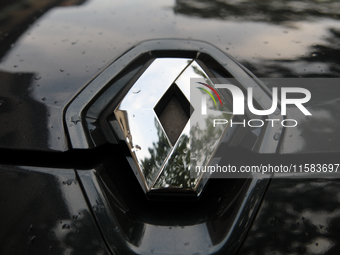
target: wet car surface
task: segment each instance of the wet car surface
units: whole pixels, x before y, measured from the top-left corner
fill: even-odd
[[[0,139],[1,163],[0,194],[2,227],[0,231],[1,240],[8,240],[0,246],[1,254],[28,254],[39,253],[70,254],[151,253],[167,252],[145,237],[159,225],[165,227],[164,236],[175,237],[169,231],[185,225],[193,226],[186,235],[192,235],[204,221],[212,224],[202,233],[208,236],[206,242],[200,243],[194,238],[169,248],[169,254],[177,254],[177,248],[184,247],[181,254],[229,253],[252,254],[338,254],[339,204],[337,179],[274,179],[265,184],[253,216],[249,219],[233,248],[222,245],[223,235],[213,231],[219,223],[213,220],[219,207],[222,211],[228,192],[238,201],[244,201],[235,190],[246,192],[247,183],[234,183],[215,197],[213,190],[201,200],[216,211],[207,212],[199,204],[193,212],[187,207],[174,209],[173,215],[188,214],[188,217],[158,217],[151,212],[157,210],[157,202],[148,201],[137,185],[131,184],[133,175],[112,173],[117,169],[129,169],[119,146],[105,144],[89,150],[73,149],[66,125],[81,125],[82,119],[65,120],[65,114],[70,104],[84,88],[128,51],[149,40],[161,45],[168,39],[179,39],[189,45],[194,41],[203,41],[232,56],[259,78],[270,88],[297,86],[309,89],[313,98],[306,106],[314,115],[307,118],[290,108],[289,115],[301,121],[299,129],[285,131],[280,139],[280,145],[275,159],[288,162],[309,161],[315,160],[336,163],[340,150],[339,116],[340,92],[337,79],[340,73],[340,18],[338,1],[171,1],[162,2],[106,1],[92,0],[88,1],[18,1],[14,3],[4,1],[1,5],[0,42]],[[99,215],[110,217],[110,205],[120,222],[127,221],[122,231],[129,244],[127,250],[107,237],[108,230],[102,228]],[[92,179],[101,185],[99,191],[109,204],[94,201],[88,191]],[[240,150],[233,160],[243,161],[244,150]],[[133,188],[130,192],[119,183],[124,181]],[[271,161],[270,156],[262,155],[263,162]],[[227,216],[221,218],[228,229]],[[149,208],[141,210],[144,202]],[[306,84],[298,80],[308,78]],[[250,158],[257,158],[257,154],[250,154]],[[190,221],[190,212],[195,217]],[[170,206],[181,206],[175,202]]]

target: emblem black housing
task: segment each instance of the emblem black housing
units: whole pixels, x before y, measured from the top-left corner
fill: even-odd
[[[232,83],[245,92],[249,86],[253,88],[254,104],[260,109],[268,109],[271,104],[270,91],[251,73],[233,58],[209,44],[199,41],[167,40],[154,40],[144,42],[130,50],[107,67],[104,71],[91,81],[69,106],[66,112],[66,122],[72,147],[78,149],[92,148],[106,143],[121,144],[128,160],[136,175],[140,172],[138,160],[130,155],[141,146],[127,150],[122,142],[127,139],[127,134],[123,135],[120,130],[121,126],[116,120],[114,111],[118,105],[131,88],[152,63],[156,59],[166,58],[177,59],[192,59],[200,65],[209,78],[220,84]],[[255,152],[266,153],[272,153],[276,151],[279,140],[272,137],[281,135],[282,129],[278,124],[271,128],[267,122],[264,126],[255,128],[247,127],[236,127],[228,128],[221,142],[226,144],[230,147],[239,146]],[[168,102],[171,99],[163,99],[154,108],[159,118],[164,108],[164,100]],[[224,89],[219,91],[227,101],[232,102],[232,97],[228,90]],[[155,193],[145,182],[142,175],[141,184],[145,192]],[[199,187],[195,187],[193,194],[200,194],[206,182],[205,180]],[[175,83],[167,94],[171,91],[176,91],[171,94],[176,94],[177,99],[181,97],[180,90],[176,90]],[[247,110],[244,119],[250,119],[253,115]],[[274,115],[267,118],[282,119],[282,115]],[[184,188],[183,193],[190,195],[191,191]],[[180,100],[183,105],[188,100]],[[173,192],[172,186],[166,190]],[[167,193],[163,189],[161,193]],[[132,162],[137,160],[136,165]],[[188,118],[191,113],[187,113]],[[239,116],[235,116],[236,121]]]
[[[253,217],[269,181],[257,175],[248,175],[246,179],[224,180],[211,179],[197,202],[197,193],[190,193],[196,199],[192,201],[182,201],[183,195],[178,197],[176,192],[148,192],[147,197],[154,200],[148,200],[143,193],[136,179],[131,179],[133,175],[131,169],[127,169],[127,162],[117,165],[113,162],[107,162],[90,171],[84,170],[78,170],[78,175],[91,204],[95,208],[102,208],[94,211],[95,216],[107,242],[113,251],[119,251],[128,254],[143,253],[138,244],[130,243],[131,238],[129,233],[124,227],[127,221],[140,238],[144,236],[138,231],[148,231],[150,237],[157,241],[157,236],[163,236],[155,226],[163,225],[162,229],[167,235],[176,234],[176,236],[188,237],[188,233],[200,231],[201,227],[209,230],[205,235],[210,236],[212,244],[207,243],[197,236],[192,234],[192,243],[204,245],[207,253],[213,253],[215,249],[231,252],[236,250],[239,242],[245,235],[248,223]],[[144,42],[134,47],[108,65],[106,69],[91,81],[74,99],[66,110],[65,120],[69,135],[72,148],[83,149],[92,148],[109,143],[116,148],[117,154],[131,155],[130,151],[121,142],[125,137],[119,137],[118,127],[113,112],[132,86],[154,60],[158,58],[188,58],[196,60],[207,74],[219,83],[229,83],[230,80],[245,92],[248,86],[254,87],[255,104],[260,108],[265,108],[270,99],[270,93],[262,83],[233,58],[206,42],[187,40],[153,40]],[[255,152],[266,153],[275,153],[278,146],[278,141],[273,139],[273,134],[282,132],[279,127],[269,128],[265,125],[260,128],[229,128],[221,142],[221,150],[216,152],[217,157],[226,158],[224,154],[229,153],[231,161],[235,159],[234,155],[242,154],[242,148],[246,149],[244,155],[247,159],[247,154]],[[180,216],[182,209],[190,214],[191,221],[184,215],[183,222],[191,222],[192,227],[182,225]],[[226,100],[231,102],[231,95],[226,91],[220,90]],[[171,231],[173,225],[178,225],[176,233]],[[252,117],[247,111],[244,118],[249,119]],[[132,181],[130,187],[125,183],[128,179]],[[211,210],[201,210],[202,206]],[[125,179],[124,185],[120,180]],[[204,211],[204,215],[199,214]],[[140,239],[139,243],[144,241]]]

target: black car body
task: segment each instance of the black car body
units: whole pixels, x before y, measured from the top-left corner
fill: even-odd
[[[340,142],[340,89],[337,78],[340,74],[340,4],[336,1],[192,1],[188,0],[139,2],[133,1],[22,0],[14,2],[4,1],[0,3],[0,170],[0,254],[290,254],[339,254],[340,226],[339,194],[340,182],[333,174],[331,178],[277,178],[269,179],[258,176],[248,179],[210,179],[199,199],[148,198],[142,191],[126,159],[126,150],[121,145],[103,137],[101,131],[105,128],[81,115],[67,114],[94,82],[117,86],[112,95],[123,97],[124,87],[151,57],[180,56],[187,54],[217,51],[248,69],[265,84],[264,90],[289,87],[301,87],[309,90],[313,98],[304,106],[313,114],[306,117],[292,107],[288,109],[287,118],[295,118],[299,123],[298,129],[283,128],[272,153],[265,153],[248,143],[222,148],[226,162],[234,164],[281,164],[298,166],[308,164],[339,164]],[[90,93],[82,106],[85,112],[103,94],[99,89]],[[71,128],[88,127],[86,139],[76,138],[79,133]],[[106,81],[102,74],[109,71],[116,74]],[[256,144],[263,142],[264,136],[251,137]]]

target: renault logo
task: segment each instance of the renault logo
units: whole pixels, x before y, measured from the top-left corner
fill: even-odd
[[[136,174],[145,192],[154,191],[194,192],[199,195],[206,180],[201,174],[190,171],[194,163],[208,164],[212,159],[221,138],[227,126],[212,129],[206,126],[205,121],[201,117],[201,93],[208,93],[215,104],[215,99],[207,89],[211,90],[218,95],[206,73],[196,61],[191,59],[165,58],[159,58],[154,61],[135,83],[114,111],[118,123],[123,137],[129,149],[132,156],[130,163]],[[228,111],[227,115],[213,117],[232,117]],[[190,88],[194,86],[195,90],[195,94],[191,93]],[[221,106],[223,99],[217,96]],[[214,114],[205,114],[207,119]],[[208,130],[213,130],[213,134],[207,134]],[[190,99],[190,95],[194,96],[196,100]],[[206,138],[202,144],[202,137]],[[208,136],[213,139],[208,140]]]
[[[65,121],[72,149],[88,149],[111,144],[115,150],[120,148],[142,188],[149,197],[153,194],[190,194],[196,196],[200,194],[210,175],[192,170],[207,166],[215,166],[222,158],[227,161],[227,155],[219,149],[222,142],[228,147],[242,147],[258,153],[274,153],[278,147],[283,124],[287,125],[286,120],[280,113],[280,102],[268,97],[271,93],[263,83],[230,56],[209,44],[197,41],[167,40],[152,40],[141,43],[113,61],[78,94],[69,105],[65,113]],[[302,104],[309,99],[308,93],[301,91],[306,97],[294,102],[300,110],[304,109]],[[269,115],[254,119],[252,107],[258,112]],[[244,92],[248,92],[248,101],[245,101]],[[251,112],[243,107],[247,103]]]

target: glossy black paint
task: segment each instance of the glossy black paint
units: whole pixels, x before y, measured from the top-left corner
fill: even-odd
[[[1,221],[0,236],[1,240],[0,251],[1,254],[109,254],[104,242],[93,218],[91,211],[88,207],[80,186],[79,181],[73,169],[68,169],[0,166],[0,200],[1,206],[0,215]]]
[[[339,60],[340,56],[339,5],[337,1],[241,1],[199,1],[179,0],[170,2],[156,1],[145,2],[92,0],[88,1],[21,1],[15,6],[7,1],[1,2],[0,46],[0,144],[2,155],[24,157],[27,150],[34,151],[31,158],[26,161],[22,159],[19,164],[60,166],[60,169],[34,168],[16,166],[18,161],[0,158],[0,162],[9,163],[13,166],[2,166],[0,172],[1,236],[0,254],[44,254],[49,253],[109,254],[100,232],[107,233],[115,232],[115,228],[97,230],[95,219],[99,223],[114,214],[111,210],[105,217],[103,211],[116,206],[122,214],[127,213],[124,202],[118,196],[96,201],[90,199],[91,209],[87,206],[84,196],[87,192],[93,197],[107,194],[112,189],[97,185],[98,191],[86,189],[83,194],[73,169],[62,170],[64,164],[80,169],[85,167],[76,167],[83,156],[82,152],[77,151],[77,160],[67,157],[57,163],[60,154],[40,154],[40,151],[68,151],[70,147],[63,118],[67,106],[82,89],[113,62],[130,49],[144,41],[152,39],[184,39],[205,41],[230,54],[260,78],[338,78],[340,73]],[[339,254],[339,213],[338,180],[291,180],[274,179],[271,184],[248,236],[238,254]],[[301,162],[321,159],[327,162],[337,162],[339,149],[339,90],[336,79],[321,85],[317,82],[303,85],[297,80],[266,80],[267,87],[302,86],[311,90],[312,98],[308,107],[314,114],[313,118],[303,118],[293,111],[288,113],[303,122],[297,132],[286,130],[281,141],[280,154],[294,154],[287,157],[273,157],[284,162]],[[128,228],[126,232],[135,248],[144,235],[144,224],[157,218],[135,213],[134,217],[140,217],[130,234]],[[89,184],[102,183],[96,169],[79,171]],[[107,241],[111,250],[119,240],[112,239]],[[235,155],[234,160],[239,163],[245,160],[239,155]],[[336,152],[326,157],[319,152]],[[261,157],[262,162],[267,162],[273,158]],[[159,222],[168,227],[166,220],[161,218]],[[38,158],[42,156],[47,156],[42,164]],[[151,241],[146,252],[152,253]],[[304,153],[303,157],[293,155],[298,153]],[[65,7],[72,3],[80,6]],[[258,159],[256,155],[251,154],[251,159]],[[98,165],[90,160],[89,166]],[[110,204],[102,205],[103,200]]]
[[[238,254],[338,254],[340,249],[339,244],[340,213],[339,208],[339,179],[332,180],[322,179],[313,180],[273,179],[261,207],[246,240]]]
[[[28,12],[29,28],[25,31],[25,26],[20,30],[22,35],[9,40],[5,39],[17,30],[13,22],[3,23],[3,30],[7,32],[2,35],[1,47],[3,51],[0,64],[2,85],[0,115],[2,122],[0,129],[0,144],[2,148],[64,151],[69,148],[62,120],[63,113],[68,103],[81,89],[110,63],[132,47],[146,40],[161,38],[184,38],[206,41],[235,57],[258,77],[338,77],[340,72],[338,63],[339,19],[336,9],[337,2],[331,1],[320,5],[311,0],[294,2],[286,1],[277,3],[265,2],[222,3],[211,1],[189,1],[136,3],[129,1],[116,2],[106,1],[87,1],[75,7],[55,7],[48,10],[38,18],[33,11]],[[8,76],[21,76],[27,77],[18,81],[16,77],[6,81]],[[28,108],[30,113],[34,111],[34,117],[27,114]],[[37,5],[37,0],[31,5]],[[8,10],[4,8],[3,13]]]

